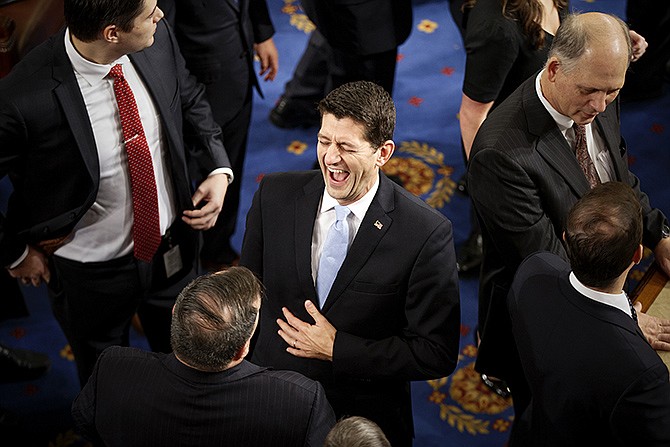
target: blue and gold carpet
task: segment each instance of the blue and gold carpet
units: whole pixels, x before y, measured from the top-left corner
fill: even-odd
[[[413,33],[400,50],[394,97],[398,108],[397,151],[384,170],[399,176],[407,189],[424,199],[453,221],[457,248],[468,238],[469,201],[455,193],[455,182],[465,171],[460,150],[458,116],[465,57],[460,35],[450,15],[448,1],[415,0]],[[462,278],[460,282],[462,307],[461,350],[458,368],[449,378],[412,384],[417,447],[448,446],[505,446],[513,416],[511,402],[490,392],[473,369],[476,352],[472,333],[476,322],[477,278]],[[21,418],[24,441],[15,445],[46,445],[55,446],[86,445],[71,430],[69,407],[78,390],[75,368],[65,339],[51,315],[44,290],[24,288],[31,317],[0,322],[0,342],[10,346],[47,352],[54,366],[44,377],[33,381],[0,385],[0,407],[11,409]],[[297,0],[268,0],[277,33],[275,38],[280,54],[280,73],[276,82],[263,85],[265,100],[256,97],[242,192],[241,212],[234,244],[239,250],[244,228],[244,218],[259,179],[268,172],[310,169],[315,159],[316,129],[283,130],[272,127],[267,118],[305,47],[312,26],[301,11]],[[622,131],[628,142],[632,170],[638,175],[654,206],[670,213],[670,190],[667,186],[667,170],[670,164],[670,88],[666,83],[663,97],[657,99],[623,105]],[[601,10],[625,16],[625,0],[572,1],[572,7],[581,10]],[[146,348],[145,339],[135,333],[132,344]],[[5,180],[0,186],[0,192],[6,196],[8,187]]]

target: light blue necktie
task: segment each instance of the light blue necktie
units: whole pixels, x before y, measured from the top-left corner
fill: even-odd
[[[350,212],[349,208],[345,206],[335,205],[336,220],[329,229],[321,254],[317,274],[317,292],[319,299],[320,306],[323,307],[336,276],[346,256],[349,240],[349,229],[346,219]]]

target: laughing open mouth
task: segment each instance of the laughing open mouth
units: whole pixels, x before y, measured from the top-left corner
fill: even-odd
[[[338,183],[344,182],[348,177],[349,176],[349,172],[341,169],[336,169],[331,167],[327,167],[327,169],[329,173],[329,177],[333,182]]]

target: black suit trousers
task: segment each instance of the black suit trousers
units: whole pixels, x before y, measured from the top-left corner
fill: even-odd
[[[48,287],[53,312],[71,347],[74,357],[80,382],[83,387],[93,370],[98,355],[107,347],[113,345],[128,346],[130,323],[150,283],[150,275],[148,264],[140,266],[131,254],[120,258],[104,262],[83,263],[55,256],[51,257],[52,267],[52,277]]]

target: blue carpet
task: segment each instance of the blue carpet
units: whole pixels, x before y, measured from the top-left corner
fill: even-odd
[[[465,57],[460,36],[449,14],[447,1],[417,1],[414,12],[415,27],[408,41],[401,47],[394,96],[398,111],[398,123],[395,139],[398,150],[384,170],[399,175],[409,189],[443,212],[453,221],[457,248],[465,241],[468,233],[469,201],[455,194],[455,183],[465,170],[460,152],[458,116]],[[505,444],[513,416],[510,401],[502,399],[485,389],[472,367],[476,354],[472,332],[476,321],[477,279],[462,278],[460,282],[462,307],[461,356],[458,370],[449,377],[438,381],[417,382],[412,385],[417,446],[501,446]],[[32,349],[48,353],[53,363],[52,370],[39,380],[0,385],[0,407],[9,408],[21,417],[25,432],[25,445],[85,445],[70,430],[69,406],[78,390],[75,369],[64,337],[52,317],[43,289],[23,288],[32,316],[0,323],[0,342],[15,347]],[[253,118],[242,190],[242,200],[237,232],[233,242],[238,250],[241,246],[245,216],[260,178],[268,172],[309,169],[315,159],[316,129],[281,130],[272,126],[267,119],[307,42],[309,25],[296,0],[268,0],[277,32],[275,39],[280,55],[280,73],[274,83],[263,83],[265,99],[255,98]],[[664,95],[658,99],[623,105],[622,131],[628,143],[632,169],[639,177],[654,206],[670,212],[670,191],[667,187],[667,170],[670,165],[670,94],[667,83]],[[583,11],[600,10],[624,16],[625,0],[572,1],[572,7]],[[136,346],[146,348],[146,341],[135,333],[131,342]],[[8,184],[4,180],[0,186],[0,196],[7,194]]]

